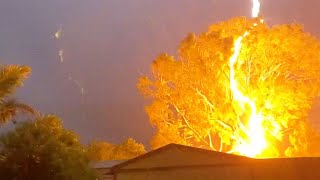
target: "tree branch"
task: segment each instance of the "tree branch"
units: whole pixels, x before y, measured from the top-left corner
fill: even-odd
[[[198,95],[200,95],[211,109],[215,109],[213,104],[211,102],[207,97],[208,96],[206,96],[200,92],[196,87],[195,89]]]
[[[219,151],[222,152],[223,146],[223,142],[221,136],[220,139],[220,147]]]
[[[208,134],[209,140],[210,145],[209,145],[211,149],[215,150],[215,148],[213,147],[210,131],[211,133],[211,129]]]
[[[189,129],[193,132],[204,142],[211,148],[214,150],[216,149],[212,146],[210,146],[210,145],[197,131],[190,126],[189,122],[186,118],[181,112],[178,107],[174,104],[173,105],[175,109],[182,117],[185,123]]]

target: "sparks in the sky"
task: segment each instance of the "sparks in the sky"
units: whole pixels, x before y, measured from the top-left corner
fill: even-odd
[[[72,82],[74,84],[80,89],[80,93],[81,93],[82,97],[82,99],[85,94],[85,90],[81,85],[78,80],[74,79],[71,74],[72,73],[69,73],[68,78],[68,80]],[[60,27],[54,34],[55,39],[61,41],[62,39],[62,34],[63,30],[61,25]],[[64,50],[65,49],[61,48],[60,49],[58,52],[59,59],[61,64],[65,63],[64,62]]]
[[[56,39],[60,39],[62,35],[62,27],[61,27],[55,32],[54,36]]]
[[[64,55],[64,50],[62,49],[60,50],[59,50],[58,54],[60,58],[60,62],[63,63],[64,62],[64,58],[63,53]]]

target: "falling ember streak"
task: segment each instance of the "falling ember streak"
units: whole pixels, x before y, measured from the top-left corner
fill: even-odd
[[[60,28],[55,32],[54,36],[56,40],[60,40],[62,36],[62,30],[63,32],[61,25]],[[64,51],[65,50],[61,49],[58,51],[58,55],[61,63],[65,62],[64,61],[64,56],[63,58]]]
[[[85,94],[85,90],[84,89],[79,82],[80,81],[75,80],[71,75],[70,73],[68,76],[68,80],[71,81],[80,89],[81,95],[84,95]]]
[[[81,105],[85,105],[85,97],[87,93],[87,92],[83,86],[81,86],[80,82],[73,78],[71,73],[70,71],[67,77],[71,84],[76,86],[80,91],[81,97]],[[54,34],[54,39],[58,41],[60,41],[62,40],[62,36],[63,30],[61,25],[60,27]],[[58,52],[58,54],[61,65],[64,63],[64,49],[61,47]],[[85,121],[86,117],[86,112],[84,111],[82,111],[82,117]]]
[[[60,59],[60,62],[63,63],[64,61],[64,56],[63,58],[64,50],[60,49],[62,50],[59,50],[58,54]]]
[[[60,39],[62,34],[62,27],[61,27],[57,30],[59,31],[56,31],[54,35],[56,39]]]
[[[242,45],[242,40],[250,34],[250,31],[246,31],[242,36],[238,37],[234,43],[234,52],[229,61],[230,75],[230,88],[233,95],[234,99],[240,106],[242,111],[246,111],[245,108],[247,105],[250,109],[250,116],[247,125],[243,125],[241,121],[240,123],[239,121],[241,130],[244,131],[247,137],[237,137],[237,141],[232,150],[232,152],[235,152],[245,156],[254,157],[260,154],[267,146],[267,141],[265,136],[264,129],[262,122],[263,122],[263,117],[259,115],[257,111],[255,102],[245,95],[239,90],[237,82],[235,78],[235,69],[234,67],[239,57]],[[252,15],[253,18],[258,18],[260,11],[260,4],[259,0],[253,0]],[[254,24],[253,27],[257,26],[259,24]],[[261,24],[264,21],[260,20]]]
[[[84,88],[83,88],[79,82],[80,81],[75,80],[71,75],[71,73],[69,73],[68,78],[69,82],[70,81],[77,86],[80,90],[81,96],[82,94],[82,99],[86,92]],[[60,26],[60,27],[54,34],[55,39],[57,40],[61,40],[62,36],[62,32],[63,32],[62,26]],[[61,64],[65,63],[64,62],[64,50],[61,48],[58,52],[59,59]]]

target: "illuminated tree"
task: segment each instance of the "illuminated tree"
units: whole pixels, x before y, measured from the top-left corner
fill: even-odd
[[[89,144],[88,151],[88,155],[90,160],[95,161],[116,160],[121,160],[130,159],[143,154],[146,153],[145,147],[131,138],[130,138],[119,144],[118,145],[100,141],[94,141]]]
[[[257,23],[257,19],[249,20],[242,17],[223,22],[211,26],[208,31],[199,35],[190,34],[181,42],[177,58],[166,54],[159,55],[151,65],[152,77],[141,76],[137,85],[142,94],[152,99],[152,104],[146,107],[151,124],[157,127],[157,132],[152,141],[154,148],[171,142],[227,152],[231,152],[235,144],[239,142],[239,137],[243,138],[247,135],[243,127],[247,123],[250,112],[249,107],[243,107],[235,101],[230,89],[230,71],[229,60],[233,52],[233,41],[250,29],[250,34],[243,39],[241,51],[235,67],[235,77],[241,92],[255,102],[257,110],[263,118],[263,124],[265,131],[265,135],[268,140],[268,148],[262,156],[295,156],[310,152],[309,140],[313,135],[308,124],[308,113],[315,98],[320,94],[320,42],[309,34],[304,32],[301,26],[296,24],[275,26],[270,28],[261,22],[253,28],[252,24]]]
[[[88,158],[93,161],[99,161],[108,160],[112,160],[112,154],[115,147],[116,146],[112,144],[107,142],[99,141],[94,141],[90,143],[88,147]]]
[[[137,143],[136,141],[131,138],[129,138],[120,144],[116,146],[113,152],[113,159],[130,159],[143,154],[146,153],[145,147],[141,143]]]

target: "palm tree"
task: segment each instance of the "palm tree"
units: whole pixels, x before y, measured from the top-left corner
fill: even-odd
[[[2,100],[2,103],[0,103],[0,124],[4,124],[10,121],[12,121],[15,125],[16,121],[14,118],[15,117],[20,113],[30,114],[31,115],[38,116],[39,114],[38,112],[34,110],[31,106],[21,103],[20,103],[13,99],[11,99],[7,101]]]
[[[38,113],[31,107],[25,104],[16,101],[8,98],[15,92],[17,88],[22,86],[25,79],[27,79],[31,71],[31,68],[27,66],[11,65],[0,65],[0,125],[8,122],[11,121],[15,123],[14,117],[19,113],[25,113],[33,115],[38,115]]]

